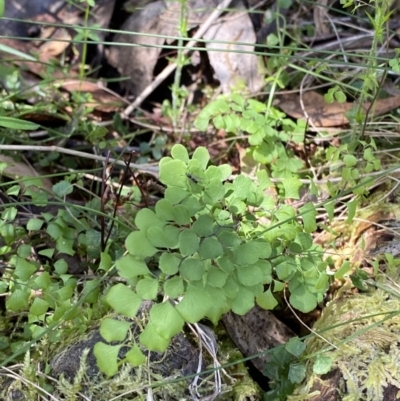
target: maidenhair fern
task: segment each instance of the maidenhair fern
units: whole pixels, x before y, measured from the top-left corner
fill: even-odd
[[[140,343],[150,350],[163,351],[167,348],[172,337],[181,331],[185,322],[194,323],[206,318],[215,323],[228,311],[243,315],[256,304],[266,309],[273,309],[278,303],[277,293],[288,290],[290,294],[289,300],[293,307],[303,312],[311,311],[322,299],[328,285],[328,276],[325,270],[326,264],[322,259],[322,250],[314,245],[310,233],[316,228],[315,219],[316,213],[313,204],[309,203],[299,211],[287,204],[276,205],[276,201],[265,191],[273,186],[265,170],[261,170],[257,175],[257,182],[243,175],[238,175],[231,181],[231,169],[229,165],[209,166],[209,154],[205,147],[198,147],[190,159],[186,149],[181,145],[174,145],[170,156],[160,160],[160,180],[166,187],[164,198],[158,201],[154,209],[146,208],[139,211],[134,219],[137,230],[129,234],[125,241],[126,253],[116,263],[118,274],[125,281],[112,286],[106,296],[106,301],[117,313],[130,318],[135,316],[143,300],[157,301],[150,311],[149,321],[140,336]],[[108,342],[120,340],[128,331],[129,327],[115,320],[118,330],[113,330],[112,321],[106,320],[102,328]],[[298,198],[299,181],[293,178],[285,183],[284,188],[288,198]],[[107,358],[99,358],[100,368],[110,374]],[[138,360],[143,361],[143,355],[135,347]],[[119,355],[109,351],[106,355]]]

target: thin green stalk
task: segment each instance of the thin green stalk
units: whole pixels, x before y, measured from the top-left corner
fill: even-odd
[[[85,75],[85,64],[87,57],[87,52],[88,44],[87,42],[89,35],[88,31],[84,28],[82,33],[83,37],[82,43],[83,41],[82,50],[82,56],[80,65],[79,70],[79,77],[82,81]],[[84,26],[86,28],[88,24],[90,10],[90,6],[88,2],[85,9]]]
[[[184,38],[187,38],[187,23],[188,17],[186,0],[180,0],[181,8],[180,7],[179,26],[178,28],[179,32],[178,47],[176,64],[177,64],[174,77],[174,81],[172,89],[172,119],[173,127],[176,128],[178,123],[178,119],[180,102],[180,90],[179,92],[181,82],[182,70],[185,64],[184,43]]]
[[[377,0],[374,4],[375,17],[373,17],[367,13],[366,13],[375,31],[372,42],[367,63],[367,68],[364,77],[364,81],[359,100],[356,115],[356,116],[363,119],[358,122],[360,123],[353,126],[351,141],[355,149],[358,145],[358,141],[361,137],[365,129],[365,121],[367,117],[364,112],[363,107],[364,103],[372,98],[375,99],[377,95],[382,82],[378,77],[379,74],[377,62],[378,58],[378,48],[379,44],[384,42],[384,36],[387,31],[387,27],[388,19],[391,13],[389,9],[389,5],[387,0]]]

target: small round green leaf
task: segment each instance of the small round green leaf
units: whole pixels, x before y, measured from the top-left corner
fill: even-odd
[[[237,233],[232,229],[220,229],[216,234],[223,247],[228,248],[233,248],[239,246],[241,242],[241,239]]]
[[[93,304],[98,302],[100,293],[101,281],[100,279],[87,280],[84,286],[83,296],[86,303],[90,303]]]
[[[72,184],[70,182],[63,180],[54,185],[53,184],[52,191],[61,198],[63,198],[67,195],[71,194],[72,193],[74,188]]]
[[[16,267],[14,272],[15,276],[22,280],[22,281],[26,281],[38,270],[38,266],[34,263],[33,262],[29,262],[21,257],[17,257]]]
[[[145,278],[138,281],[135,288],[137,293],[142,299],[147,300],[153,300],[157,297],[158,289],[158,279],[146,278]]]
[[[274,217],[275,217],[280,221],[284,221],[290,219],[292,219],[296,217],[296,210],[292,207],[294,206],[287,205],[283,205],[279,207],[279,209],[275,212]],[[295,236],[296,235],[293,235],[293,239]],[[293,233],[296,234],[296,233],[297,232]]]
[[[221,289],[208,286],[206,286],[205,289],[213,301],[205,316],[215,325],[217,325],[222,315],[230,310],[225,293]]]
[[[199,115],[194,122],[194,126],[201,131],[207,131],[209,123],[209,118],[207,117],[203,117],[200,113]]]
[[[297,337],[292,337],[285,345],[285,349],[290,353],[296,357],[300,357],[304,352],[306,348],[306,344]]]
[[[183,295],[184,290],[184,286],[183,281],[181,277],[174,277],[169,279],[164,283],[164,291],[167,296],[173,299],[175,299]]]
[[[37,231],[41,229],[44,223],[45,222],[41,219],[35,218],[31,218],[33,219],[29,219],[27,223],[27,230],[30,231]]]
[[[343,161],[345,163],[346,167],[353,167],[357,165],[357,158],[353,155],[348,154],[344,156]]]
[[[37,287],[37,289],[40,289],[45,290],[50,286],[51,282],[50,276],[49,272],[42,272],[35,278],[34,282]]]
[[[185,198],[189,196],[189,192],[188,192],[184,189],[176,187],[168,187],[165,191],[164,195],[164,199],[170,202],[172,205],[177,204],[184,200]],[[163,215],[158,217],[165,219],[167,222],[166,217],[168,217],[169,216]],[[163,200],[161,200],[157,202],[156,209],[156,214],[157,212],[157,204]],[[163,211],[163,213],[167,212],[168,214],[168,210],[167,209]],[[165,206],[161,206],[162,209]]]
[[[142,332],[139,337],[140,343],[146,347],[149,351],[163,352],[166,350],[170,342],[170,338],[166,338],[161,335],[158,331],[156,326],[153,321],[147,323],[145,328]]]
[[[158,248],[168,248],[167,241],[164,232],[164,230],[159,227],[153,226],[155,227],[150,227],[147,232],[146,236],[152,245]]]
[[[145,262],[137,259],[128,253],[127,255],[122,256],[122,257],[116,261],[116,266],[119,274],[122,278],[126,279],[130,279],[135,277],[149,274],[150,272]]]
[[[40,298],[35,298],[30,308],[30,313],[36,316],[38,316],[42,315],[47,312],[47,311],[49,307],[49,303],[46,301]]]
[[[238,175],[235,179],[233,183],[234,193],[235,197],[236,197],[242,200],[246,199],[250,191],[250,188],[253,182],[249,179],[251,178],[246,177],[243,175]]]
[[[62,302],[66,301],[69,303],[73,294],[74,290],[74,287],[68,285],[66,286],[65,286],[56,291],[55,296],[56,300]]]
[[[55,250],[54,248],[49,248],[41,250],[38,253],[41,255],[46,256],[48,258],[52,258],[54,254]]]
[[[229,179],[232,174],[232,169],[230,165],[226,164],[221,164],[223,165],[219,165],[218,168],[220,170],[221,174],[221,180],[224,181],[228,179]]]
[[[193,223],[192,228],[195,233],[200,237],[205,237],[211,235],[214,231],[214,220],[211,216],[204,214],[206,215],[200,215],[197,220]]]
[[[263,274],[260,268],[256,265],[251,265],[249,266],[238,266],[237,270],[237,274],[239,282],[243,285],[246,286],[253,286],[262,283],[263,278]]]
[[[135,224],[140,231],[148,232],[146,231],[151,227],[156,227],[163,228],[166,222],[162,219],[155,213],[151,210],[147,208],[142,208],[137,214],[135,220]]]
[[[204,177],[206,181],[210,181],[212,179],[216,179],[220,181],[224,181],[222,179],[222,173],[220,169],[216,166],[209,166],[205,172],[205,176]]]
[[[179,267],[180,275],[185,279],[191,281],[197,281],[201,279],[203,277],[204,273],[204,265],[202,261],[198,259],[194,258],[187,258],[182,261],[180,268]]]
[[[331,370],[333,362],[332,358],[328,356],[324,356],[324,355],[319,353],[318,355],[317,353],[316,359],[313,366],[313,372],[318,375],[321,375],[326,374]]]
[[[125,357],[129,364],[135,367],[139,366],[145,363],[146,361],[146,356],[143,354],[138,345],[134,345],[126,354]]]
[[[177,224],[182,226],[191,224],[190,214],[189,210],[184,205],[178,204],[180,205],[175,205],[173,208],[173,218],[176,223]]]
[[[126,248],[130,254],[139,258],[144,258],[152,256],[158,252],[158,251],[151,243],[146,236],[144,232],[140,231],[135,231],[130,233],[126,239],[125,244]]]
[[[184,323],[182,317],[176,310],[174,306],[168,301],[153,305],[150,311],[150,317],[151,321],[157,328],[158,333],[167,339],[171,338],[177,334],[182,330]]]
[[[260,170],[257,174],[258,183],[260,188],[260,189],[264,190],[267,188],[273,187],[274,185],[270,179],[266,170]]]
[[[201,241],[199,249],[199,254],[202,259],[215,259],[223,255],[224,251],[222,246],[219,240],[215,237],[208,237]]]
[[[202,198],[205,203],[209,205],[213,205],[224,197],[225,193],[225,189],[223,184],[220,180],[216,179],[211,179],[208,183],[204,191]]]
[[[62,236],[56,240],[56,248],[60,253],[64,253],[71,256],[74,256],[76,252],[74,248],[74,240],[72,239],[68,239]]]
[[[30,296],[30,290],[28,289],[24,290],[20,289],[16,289],[7,300],[6,303],[7,310],[14,312],[17,312],[21,310],[26,310],[28,307],[28,300]]]
[[[235,269],[235,267],[232,262],[228,257],[224,256],[225,257],[218,258],[217,261],[218,266],[225,272],[229,274]]]
[[[173,254],[164,252],[161,256],[159,260],[159,267],[162,272],[168,275],[173,275],[177,273],[179,269],[179,266],[182,260],[181,258],[176,255],[178,254]]]
[[[119,283],[111,287],[105,298],[106,301],[116,312],[128,317],[134,317],[136,314],[142,302],[142,300],[139,296],[126,286],[123,284]]]
[[[285,192],[285,199],[300,199],[299,192],[300,187],[301,188],[302,184],[299,178],[292,176],[294,177],[288,177],[283,179],[282,182]]]
[[[171,156],[175,159],[180,160],[186,163],[189,161],[189,156],[186,147],[180,144],[176,144],[172,147],[171,152]]]
[[[292,254],[299,254],[303,252],[302,246],[299,244],[295,242],[291,242],[288,248],[288,251]]]
[[[300,285],[291,293],[289,300],[290,304],[295,308],[303,313],[307,313],[313,310],[317,307],[317,297],[312,293],[307,290],[304,286]]]
[[[288,376],[289,380],[293,383],[301,383],[304,379],[306,375],[306,367],[305,363],[301,363],[297,362],[299,363],[291,363],[289,367],[289,371]]]
[[[204,147],[200,146],[199,148],[198,146],[193,154],[192,159],[198,160],[200,163],[200,164],[204,171],[205,170],[207,166],[210,159],[209,153],[207,149]]]
[[[258,284],[251,286],[246,286],[246,288],[252,292],[255,298],[259,296],[263,293],[264,289],[264,285],[262,283],[258,283]]]
[[[218,288],[222,288],[225,284],[228,276],[225,272],[218,268],[213,266],[211,266],[207,273],[207,283],[212,287]]]
[[[292,275],[297,271],[297,265],[295,260],[290,258],[286,258],[286,260],[275,267],[275,270],[279,280],[289,280]]]
[[[159,180],[165,185],[175,187],[186,188],[187,178],[186,176],[187,168],[186,164],[180,160],[171,160],[160,164]]]
[[[197,193],[201,192],[201,190],[205,181],[205,173],[199,161],[195,159],[191,159],[188,165],[188,171],[186,175],[188,180],[188,183],[192,193]]]
[[[127,336],[131,323],[124,321],[109,318],[105,318],[101,323],[100,328],[100,334],[107,342],[120,341],[120,342],[125,340]]]
[[[239,287],[239,290],[235,298],[233,299],[232,304],[232,311],[237,314],[240,315],[245,315],[248,311],[254,307],[254,296],[252,292],[248,290],[244,287]]]
[[[351,269],[351,263],[348,261],[344,261],[342,265],[335,273],[335,278],[338,279],[342,279]]]
[[[14,185],[10,187],[6,190],[7,195],[13,196],[17,196],[20,194],[21,190],[21,186],[19,185]],[[0,163],[0,172],[2,172],[4,167],[2,167],[7,165],[4,163]]]
[[[262,308],[266,310],[273,310],[278,304],[278,302],[273,295],[270,288],[268,290],[256,298],[256,301],[258,305]]]
[[[260,256],[258,255],[251,242],[247,242],[249,243],[244,243],[240,245],[233,249],[233,250],[235,257],[235,262],[240,265],[250,265],[255,263],[259,260]]]
[[[190,216],[194,216],[197,213],[204,209],[204,204],[200,202],[198,198],[196,196],[192,195],[186,198],[182,201],[182,205],[186,207],[189,210]]]
[[[317,215],[317,211],[313,203],[309,202],[302,206],[299,210],[303,220],[304,230],[307,232],[302,234],[308,235],[305,233],[311,233],[316,231],[317,227],[316,219]]]
[[[180,303],[176,306],[176,310],[179,312],[186,322],[192,323],[196,323],[204,317],[213,305],[213,301],[207,292],[196,287],[189,283],[187,287],[186,293]]]
[[[267,260],[262,260],[262,259],[255,263],[261,269],[263,277],[262,282],[263,284],[267,284],[271,283],[272,279],[272,268],[271,263]]]
[[[100,257],[99,269],[103,271],[107,271],[111,268],[112,264],[112,259],[110,255],[106,252],[101,252]]]
[[[165,221],[173,221],[174,217],[173,212],[173,203],[170,201],[166,199],[162,199],[157,202],[157,203],[155,207],[155,211],[158,218]]]
[[[198,251],[200,239],[193,230],[189,229],[184,229],[181,233],[179,237],[179,249],[183,257],[184,256],[189,256],[194,254]]]
[[[231,276],[228,276],[227,280],[223,288],[223,291],[225,295],[229,298],[235,298],[239,291],[240,286],[239,285],[235,279]]]
[[[233,213],[237,215],[239,215],[243,213],[247,210],[247,206],[245,202],[244,202],[238,198],[233,198],[230,202],[229,206],[229,210]]]
[[[102,342],[99,342],[95,344],[93,352],[96,358],[99,369],[105,374],[109,377],[115,375],[118,371],[118,365],[117,361],[119,352],[122,345],[114,345],[114,346],[106,344]]]
[[[315,290],[319,292],[324,292],[328,289],[330,276],[327,273],[323,272],[325,273],[321,273],[316,283],[315,284]]]
[[[46,231],[50,236],[52,238],[56,240],[62,236],[63,232],[63,228],[58,224],[53,222],[54,223],[49,223],[47,228]]]
[[[179,240],[180,230],[179,228],[171,225],[168,225],[164,227],[164,232],[166,243],[168,248],[173,248],[173,249],[177,248],[179,244]]]

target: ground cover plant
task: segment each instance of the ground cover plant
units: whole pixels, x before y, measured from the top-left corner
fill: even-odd
[[[397,221],[397,186],[398,59],[395,10],[390,2],[382,0],[369,3],[343,2],[329,6],[304,2],[276,5],[274,13],[252,7],[243,14],[273,21],[275,28],[252,48],[232,48],[234,42],[207,38],[205,23],[195,32],[190,1],[177,3],[177,34],[168,33],[159,45],[147,44],[149,49],[164,49],[156,55],[167,65],[154,81],[131,101],[121,78],[108,80],[109,87],[120,91],[120,95],[95,83],[103,73],[90,57],[96,46],[113,46],[93,19],[101,2],[70,1],[82,11],[82,20],[64,24],[37,19],[38,27],[68,27],[61,51],[48,47],[23,52],[20,42],[1,42],[0,189],[1,318],[0,351],[2,372],[20,380],[20,387],[6,386],[2,395],[6,400],[14,390],[36,399],[85,399],[87,392],[100,390],[86,388],[84,360],[72,382],[62,377],[48,381],[55,350],[66,339],[75,339],[98,327],[101,338],[92,349],[103,382],[116,392],[113,396],[162,399],[155,389],[173,383],[159,376],[139,389],[122,386],[129,368],[145,369],[154,354],[167,352],[176,335],[203,322],[214,329],[228,312],[245,316],[255,305],[283,316],[294,331],[292,340],[269,350],[261,383],[265,400],[304,399],[315,390],[308,385],[307,375],[324,375],[344,365],[337,361],[338,349],[397,316],[397,241],[380,245],[373,227],[383,228],[386,241],[399,235],[387,222]],[[329,312],[335,309],[334,300],[357,294],[372,293],[377,305],[387,295],[391,307],[348,317],[369,322],[347,336],[334,331],[342,322],[329,323]],[[262,63],[262,87],[254,92],[245,70],[224,82],[213,55],[224,52]],[[395,376],[369,385],[353,383],[355,399],[373,399],[383,395],[382,388],[399,382]],[[228,384],[214,386],[207,394],[235,400],[234,379]],[[361,31],[368,40],[360,49],[347,48],[346,38]],[[195,71],[192,56],[209,57],[209,65]],[[331,299],[330,304],[315,331],[309,325]],[[209,17],[211,26],[229,5],[224,3]],[[153,90],[173,72],[173,80],[158,93]],[[223,58],[223,70],[231,71],[236,59]],[[144,302],[151,302],[146,319],[138,317]],[[207,366],[215,376],[224,368],[214,362]],[[32,43],[44,38],[41,32],[33,34]],[[210,76],[210,62],[219,83]],[[151,30],[149,36],[158,40],[160,35]],[[132,320],[141,330],[133,334]],[[19,373],[8,370],[18,363]],[[4,2],[0,1],[0,12],[4,14]],[[301,330],[292,320],[301,320]],[[386,253],[382,262],[375,257]],[[240,356],[232,365],[243,363]],[[374,313],[384,316],[374,321]],[[222,362],[233,362],[228,355]],[[318,40],[324,31],[327,39]]]

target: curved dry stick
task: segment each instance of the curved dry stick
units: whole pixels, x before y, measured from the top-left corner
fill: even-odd
[[[107,162],[119,165],[126,167],[125,161],[112,158],[107,159],[106,157],[98,155],[88,153],[65,148],[57,146],[45,146],[37,145],[39,146],[19,145],[6,145],[0,144],[0,150],[21,151],[53,152],[56,152],[89,159],[96,160],[104,163]],[[139,171],[148,173],[158,177],[158,173],[159,169],[158,165],[140,164],[130,163],[128,166]]]

